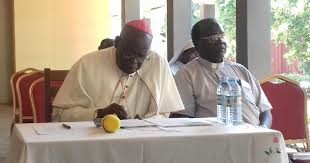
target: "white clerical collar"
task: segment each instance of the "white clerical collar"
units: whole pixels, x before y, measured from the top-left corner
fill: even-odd
[[[140,71],[138,70],[130,74],[128,74],[119,69],[120,73],[121,73],[121,77],[125,76],[123,77],[127,76],[132,77],[136,75],[137,73],[138,77],[140,75]]]
[[[140,75],[140,69],[138,69],[138,70],[130,74],[127,74],[133,76],[136,74]]]
[[[216,70],[219,68],[222,68],[224,65],[224,59],[222,62],[218,63],[213,63],[200,57],[198,58],[198,62],[205,66],[213,69]]]
[[[218,69],[219,65],[219,63],[211,63],[211,68],[214,69]]]

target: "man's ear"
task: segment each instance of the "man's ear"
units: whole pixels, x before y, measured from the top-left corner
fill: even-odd
[[[193,41],[194,47],[197,51],[197,47],[199,46],[199,41]]]
[[[119,43],[121,39],[120,36],[116,36],[115,38],[114,47],[116,47],[117,48]]]

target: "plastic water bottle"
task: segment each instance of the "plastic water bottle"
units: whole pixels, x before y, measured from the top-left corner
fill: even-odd
[[[242,115],[241,98],[242,98],[241,93],[241,88],[238,83],[237,80],[238,79],[231,78],[229,79],[228,80],[229,84],[231,88],[229,95],[230,101],[229,99],[230,104],[226,104],[228,105],[225,107],[229,107],[230,113],[229,112],[229,117],[228,119],[230,120],[229,124],[230,123],[233,125],[238,125],[242,123]]]
[[[221,123],[228,124],[230,120],[229,119],[229,108],[226,107],[226,103],[227,101],[226,99],[230,92],[231,88],[230,86],[227,78],[222,78],[218,86],[217,91],[217,120]]]

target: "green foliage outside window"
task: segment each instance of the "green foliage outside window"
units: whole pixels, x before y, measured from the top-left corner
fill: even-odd
[[[236,51],[236,0],[215,0],[217,12],[216,10],[217,16],[217,20],[219,23],[223,28],[225,32],[225,38],[227,42],[228,47],[226,56],[225,57],[230,60],[235,61]],[[200,5],[197,3],[192,2],[192,25],[193,25],[200,20]]]
[[[235,60],[236,54],[236,0],[216,0],[217,16],[218,14],[217,19],[219,23],[224,28],[225,34],[226,39],[228,47],[226,57],[230,60]]]
[[[310,60],[310,16],[310,0],[272,0],[272,39],[280,43],[284,43],[288,47],[289,51],[285,56],[287,57],[289,61],[298,60],[303,62],[302,68],[304,68],[305,72],[309,74],[310,68],[309,64]]]
[[[289,51],[285,56],[289,62],[296,60],[303,61],[302,67],[305,73],[306,74],[310,75],[310,9],[310,0],[271,0],[272,12],[272,39],[278,43],[284,43],[288,47]],[[236,38],[236,25],[235,21],[236,11],[236,0],[216,0],[216,4],[218,9],[218,15],[217,19],[224,28],[228,39],[230,48],[228,52],[230,55],[235,54],[236,50],[235,40]]]
[[[192,21],[192,26],[197,23],[200,19],[200,5],[197,3],[192,3],[192,19],[191,23]]]

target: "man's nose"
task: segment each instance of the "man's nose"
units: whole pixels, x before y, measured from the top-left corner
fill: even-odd
[[[125,57],[127,60],[131,60],[135,58],[135,54],[133,53],[129,53],[131,52],[127,53]]]
[[[218,37],[216,41],[216,42],[221,43],[225,42],[225,39],[221,37]]]
[[[132,64],[137,64],[138,62],[138,58],[133,56],[132,56],[128,58],[128,61]]]

